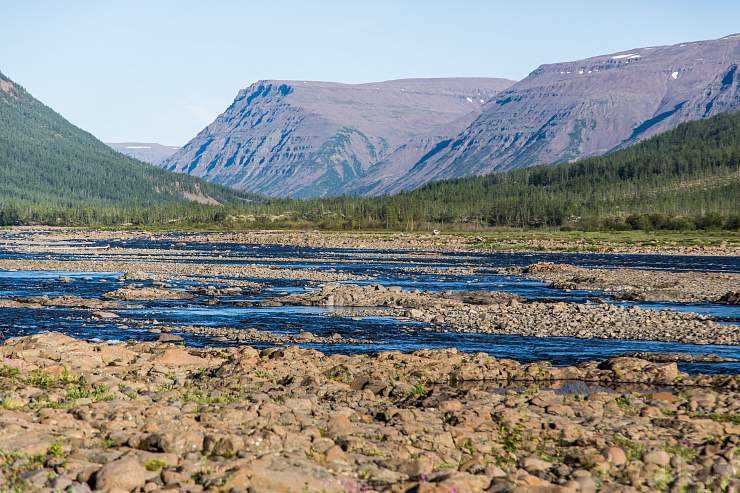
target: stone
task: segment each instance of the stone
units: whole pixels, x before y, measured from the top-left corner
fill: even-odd
[[[522,460],[522,467],[530,473],[535,472],[533,473],[542,472],[547,470],[553,465],[549,462],[545,461],[533,456],[529,456]]]
[[[663,381],[668,382],[673,382],[680,374],[676,363],[674,362],[673,362],[657,366],[657,371],[659,376]]]
[[[335,445],[327,450],[325,454],[327,462],[331,463],[335,462],[342,463],[347,463],[348,461],[347,455],[339,446]]]
[[[95,488],[101,490],[113,490],[117,489],[122,490],[129,491],[142,486],[149,480],[157,476],[158,472],[147,470],[135,457],[125,457],[106,464],[99,470],[95,474],[94,480]]]
[[[663,467],[667,466],[670,462],[670,455],[666,452],[662,450],[654,450],[644,454],[643,461],[648,464],[654,464]]]
[[[181,343],[184,341],[183,337],[178,335],[166,333],[163,333],[157,336],[157,342],[168,343]]]
[[[345,436],[351,434],[354,428],[349,418],[345,415],[337,415],[330,419],[328,423],[328,431],[330,435],[335,436]]]
[[[617,466],[621,466],[625,464],[627,460],[625,452],[619,447],[609,447],[606,451],[605,455],[608,461]]]
[[[187,292],[179,291],[156,287],[125,287],[114,291],[106,293],[104,297],[110,299],[115,299],[127,301],[167,300],[173,300],[192,299],[193,295]]]
[[[95,318],[102,319],[115,319],[120,317],[116,314],[117,313],[107,311],[94,311],[90,314]]]
[[[206,359],[189,354],[186,349],[174,348],[167,348],[160,356],[156,357],[152,360],[152,364],[156,365],[173,367],[184,366],[189,366],[202,367],[209,366],[209,362]]]

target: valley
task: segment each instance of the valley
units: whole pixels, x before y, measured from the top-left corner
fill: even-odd
[[[274,4],[188,5],[68,5],[58,9],[9,4],[3,11],[2,69],[27,81],[35,94],[0,72],[0,492],[120,493],[391,492],[397,493],[739,491],[740,487],[740,77],[740,35],[700,28],[704,9],[715,26],[732,17],[729,5],[717,8],[637,4],[615,16],[613,6],[492,5],[473,1],[453,6],[438,2],[332,6],[288,1]],[[652,24],[683,19],[683,28],[642,29]],[[564,24],[577,42],[562,43]],[[682,42],[679,33],[701,40]]]
[[[119,152],[128,156],[153,165],[159,165],[181,148],[174,146],[168,146],[155,143],[141,143],[129,142],[127,143],[107,143],[107,145]]]

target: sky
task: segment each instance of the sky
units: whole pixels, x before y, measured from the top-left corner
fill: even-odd
[[[541,64],[579,59],[633,48],[716,38],[740,31],[740,2],[734,0],[567,1],[401,0],[249,1],[212,0],[86,1],[0,0],[0,71],[75,124],[107,142],[156,142],[168,145],[183,145],[229,105],[239,90],[260,79],[324,80],[353,83],[412,77],[491,76],[520,80]]]

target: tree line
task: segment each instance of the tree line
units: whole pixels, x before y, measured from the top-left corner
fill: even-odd
[[[40,194],[16,194],[12,200],[3,200],[4,193],[0,193],[0,225],[19,224],[45,224],[95,226],[135,225],[160,227],[275,228],[372,229],[416,230],[442,227],[475,229],[502,226],[532,228],[543,227],[569,229],[738,229],[740,185],[740,112],[685,124],[643,142],[607,155],[554,165],[538,166],[501,173],[430,183],[418,189],[389,196],[373,197],[347,196],[301,200],[263,198],[245,195],[225,198],[224,205],[218,207],[174,201],[107,201],[100,198],[67,203],[46,199]]]

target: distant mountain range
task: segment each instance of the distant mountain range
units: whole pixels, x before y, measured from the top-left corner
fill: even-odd
[[[202,204],[243,203],[254,196],[206,182],[194,177],[174,174],[123,155],[110,148],[88,133],[74,126],[58,114],[34,98],[20,86],[0,72],[0,212],[10,207],[32,207],[37,211],[92,208],[143,207],[159,204]]]
[[[156,143],[146,143],[127,142],[123,143],[105,143],[110,147],[121,153],[144,162],[157,165],[161,164],[166,158],[168,158],[180,149],[180,147],[163,145]]]
[[[302,197],[338,194],[359,187],[373,187],[360,181],[371,175],[394,179],[420,158],[442,138],[466,126],[496,94],[514,82],[503,79],[463,79],[410,79],[367,84],[347,84],[301,81],[261,81],[239,92],[232,105],[211,124],[163,164],[169,170],[191,174],[228,186],[269,195]]]
[[[719,39],[659,47],[638,48],[579,61],[542,65],[517,84],[503,79],[416,79],[352,85],[325,82],[261,81],[240,92],[230,107],[179,151],[161,162],[166,169],[198,176],[227,186],[274,196],[313,197],[347,193],[373,195],[416,188],[431,181],[536,165],[564,162],[621,149],[681,123],[740,108],[740,78],[737,67],[740,56],[740,34]]]

